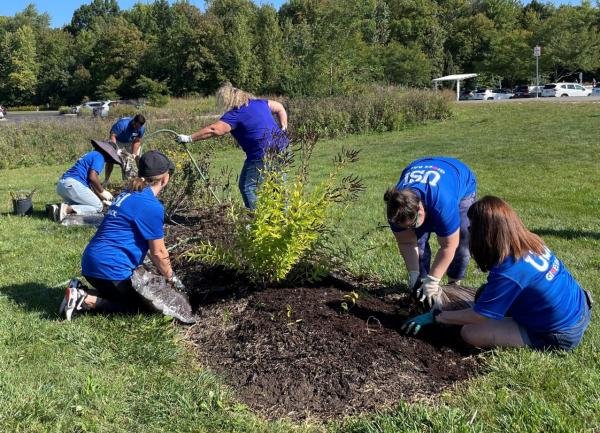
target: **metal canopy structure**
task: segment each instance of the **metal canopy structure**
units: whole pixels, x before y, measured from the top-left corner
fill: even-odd
[[[456,100],[459,101],[460,89],[460,81],[467,79],[476,77],[479,74],[472,73],[467,74],[458,74],[445,76],[433,79],[432,81],[437,84],[442,81],[456,81]]]

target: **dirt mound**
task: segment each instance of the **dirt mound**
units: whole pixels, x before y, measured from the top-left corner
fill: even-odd
[[[175,252],[173,263],[190,292],[190,301],[201,309],[201,320],[186,333],[196,347],[201,363],[221,375],[240,400],[267,418],[288,417],[294,419],[317,418],[326,419],[391,407],[400,400],[412,401],[436,397],[446,388],[479,372],[481,368],[479,358],[461,345],[456,328],[425,330],[419,338],[405,337],[398,330],[405,319],[420,312],[408,295],[393,293],[368,282],[358,283],[335,277],[317,287],[281,287],[256,290],[230,271],[189,263],[181,258],[182,247]],[[171,244],[188,236],[219,237],[227,227],[210,222],[219,219],[219,212],[194,219],[194,224],[168,227],[167,234]],[[358,293],[358,300],[352,303],[353,291]]]

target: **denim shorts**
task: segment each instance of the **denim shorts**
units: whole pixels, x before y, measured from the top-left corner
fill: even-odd
[[[521,335],[526,345],[537,350],[561,350],[568,351],[573,349],[579,344],[590,321],[591,315],[591,304],[586,300],[583,311],[577,323],[568,329],[555,332],[540,332],[528,330],[523,325],[519,325]]]

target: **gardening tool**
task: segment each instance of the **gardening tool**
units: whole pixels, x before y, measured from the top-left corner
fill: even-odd
[[[197,164],[192,154],[189,150],[186,143],[182,143],[182,144],[192,163],[199,174],[204,181],[208,184],[208,180]],[[160,129],[151,133],[146,136],[146,140],[159,133],[169,133],[178,136],[179,134],[173,130],[167,129]],[[209,190],[218,203],[221,204],[221,200],[219,198],[210,186],[207,186]]]

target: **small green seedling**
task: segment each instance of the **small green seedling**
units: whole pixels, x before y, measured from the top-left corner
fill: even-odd
[[[349,302],[342,302],[340,306],[344,312],[348,312],[351,308],[355,306],[359,298],[359,294],[355,291],[351,291],[350,293],[343,296],[343,298],[347,300]]]
[[[293,318],[294,314],[294,312],[291,305],[287,304],[286,308],[287,324],[289,326],[297,324],[302,322],[304,320],[302,319],[295,319]]]

